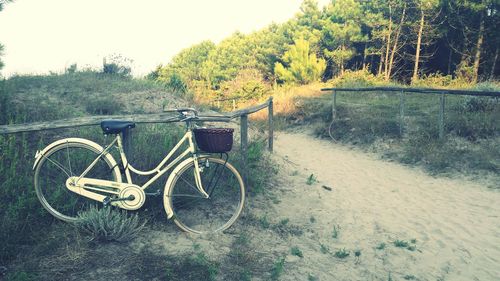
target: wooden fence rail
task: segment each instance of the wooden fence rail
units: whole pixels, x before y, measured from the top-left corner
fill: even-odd
[[[371,87],[369,88],[324,88],[320,91],[332,91],[332,120],[335,120],[337,116],[337,93],[341,91],[350,92],[395,92],[399,94],[399,132],[402,136],[404,129],[405,101],[405,93],[437,94],[440,95],[440,102],[438,119],[439,135],[441,139],[444,135],[445,111],[445,105],[446,95],[462,95],[482,97],[500,97],[500,92],[496,91],[487,91],[465,90],[440,89],[422,88],[387,87]]]
[[[58,129],[100,125],[100,121],[108,119],[119,119],[131,121],[138,123],[168,123],[179,122],[179,118],[169,113],[155,113],[151,114],[114,115],[91,116],[40,122],[20,124],[0,125],[0,135]],[[266,108],[268,109],[268,151],[273,152],[273,99],[271,96],[268,100],[261,104],[253,106],[243,109],[227,113],[223,113],[218,115],[200,115],[197,120],[207,122],[229,122],[236,118],[240,117],[240,140],[241,152],[243,163],[243,175],[246,182],[247,177],[248,141],[248,116]],[[124,143],[130,144],[130,133],[124,134]]]

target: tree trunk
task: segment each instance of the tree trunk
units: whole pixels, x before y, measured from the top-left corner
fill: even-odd
[[[398,43],[401,30],[404,22],[406,9],[406,4],[403,8],[402,15],[399,26],[397,31],[396,36],[390,57],[388,72],[385,80],[388,81],[390,78],[392,73],[392,69],[394,61],[395,54],[397,50]]]
[[[345,50],[345,46],[343,44],[341,47],[341,61],[340,65],[341,69],[340,70],[340,74],[343,75],[344,73],[344,60],[343,55]]]
[[[362,69],[364,70],[366,69],[366,65],[367,51],[367,44],[369,43],[365,42],[364,50],[363,55],[363,60]]]
[[[473,72],[473,82],[477,82],[478,78],[478,73],[480,61],[481,48],[483,43],[484,37],[484,15],[483,17],[484,12],[482,11],[481,10],[480,19],[480,25],[477,43],[476,45],[476,49],[474,61]]]
[[[451,75],[451,71],[452,59],[452,48],[450,48],[449,51],[448,65],[447,70],[447,75]]]
[[[380,76],[382,73],[382,69],[384,62],[384,58],[383,47],[381,50],[380,56],[380,60],[379,62],[377,75]],[[384,38],[385,40],[385,37]]]
[[[491,81],[494,77],[495,73],[496,62],[498,58],[498,47],[496,47],[495,55],[494,57],[492,66],[490,76]]]
[[[417,41],[415,58],[415,62],[413,74],[412,79],[412,83],[416,81],[419,77],[418,76],[419,65],[420,53],[421,44],[423,31],[425,20],[425,14],[423,10],[421,8],[421,15],[420,24]]]
[[[389,22],[387,40],[386,46],[385,59],[384,74],[385,80],[388,80],[388,71],[389,63],[388,65],[389,59],[389,54],[391,42],[392,24],[392,9],[390,5],[389,6]]]

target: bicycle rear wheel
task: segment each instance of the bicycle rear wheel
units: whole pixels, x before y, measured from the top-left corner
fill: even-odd
[[[209,195],[209,198],[204,198],[197,188],[195,182],[195,170],[194,161],[191,161],[178,172],[172,182],[171,188],[165,194],[170,203],[174,213],[173,219],[178,226],[185,231],[199,234],[219,232],[223,231],[231,226],[238,218],[243,208],[245,197],[245,189],[243,181],[237,170],[223,159],[206,157],[197,159],[200,169],[200,175],[203,187]]]
[[[69,222],[76,221],[79,212],[86,210],[92,206],[102,205],[102,202],[95,201],[69,190],[66,186],[66,180],[70,177],[79,175],[96,159],[100,152],[96,148],[85,143],[75,142],[68,142],[55,146],[44,154],[36,168],[34,182],[37,196],[43,207],[50,213],[57,218]],[[116,167],[113,167],[109,159],[103,155],[85,177],[116,181],[119,177]]]

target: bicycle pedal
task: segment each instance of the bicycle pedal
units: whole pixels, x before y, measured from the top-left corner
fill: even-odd
[[[105,207],[109,206],[112,201],[111,201],[112,199],[108,196],[104,198],[102,204],[103,202],[104,207]]]

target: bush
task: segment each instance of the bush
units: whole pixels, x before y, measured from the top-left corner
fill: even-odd
[[[103,68],[102,72],[105,74],[115,75],[126,78],[130,77],[131,73],[131,67],[130,65],[133,61],[120,55],[112,55],[105,58],[104,59],[103,64]]]
[[[137,214],[134,214],[129,216],[126,211],[109,208],[103,208],[91,207],[89,210],[79,213],[78,218],[79,218],[76,224],[79,230],[89,235],[92,241],[110,242],[114,241],[119,242],[126,242],[135,238],[144,227],[146,223],[140,221]]]
[[[413,87],[434,88],[460,89],[465,89],[470,88],[472,84],[469,80],[462,77],[458,77],[454,78],[450,75],[444,75],[438,72],[437,73],[433,73],[425,76],[413,82],[412,85]]]
[[[348,88],[363,87],[367,87],[381,85],[388,86],[382,77],[378,77],[374,75],[367,70],[361,70],[355,71],[347,70],[342,74],[329,81],[333,87],[343,87]]]

